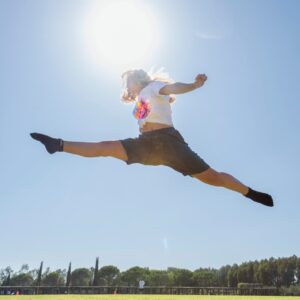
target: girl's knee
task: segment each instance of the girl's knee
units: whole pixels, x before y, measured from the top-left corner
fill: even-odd
[[[110,156],[112,152],[113,152],[115,147],[114,146],[114,142],[112,141],[102,141],[97,143],[97,150],[101,156]]]
[[[97,143],[103,147],[111,147],[112,146],[114,142],[112,141],[102,141]]]
[[[125,161],[128,159],[127,154],[125,150],[120,141],[103,141],[98,143],[99,145],[99,151],[101,152],[101,156],[108,156],[117,158],[122,160]]]
[[[215,170],[211,168],[209,168],[209,169],[201,173],[199,173],[192,176],[194,177],[205,183],[217,186],[222,186],[223,184],[222,173]]]

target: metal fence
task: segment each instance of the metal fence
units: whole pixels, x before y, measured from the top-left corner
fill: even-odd
[[[52,287],[42,286],[0,286],[0,295],[17,294],[33,295],[38,294],[145,294],[149,294],[186,295],[258,295],[271,296],[280,295],[280,289],[271,287],[269,288],[237,288],[215,287],[146,287],[142,288],[132,287],[126,287],[122,286],[118,287],[108,286],[76,286],[66,287],[56,286]]]

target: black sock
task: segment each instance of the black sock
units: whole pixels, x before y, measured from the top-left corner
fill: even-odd
[[[274,206],[272,197],[268,194],[260,192],[253,190],[249,187],[249,189],[248,193],[244,195],[244,196],[249,198],[256,202],[260,203],[264,205],[272,207],[273,206]]]
[[[52,154],[56,152],[62,152],[63,150],[63,140],[61,139],[56,139],[43,134],[37,133],[30,133],[31,137],[36,140],[41,142],[45,146],[48,153]]]

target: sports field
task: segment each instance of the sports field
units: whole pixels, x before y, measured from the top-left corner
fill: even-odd
[[[5,299],[11,299],[17,297],[23,300],[82,300],[80,299],[87,300],[141,300],[273,300],[285,300],[289,299],[294,300],[300,300],[300,296],[293,297],[283,296],[199,296],[177,295],[39,295],[35,296],[29,295],[19,296],[0,296],[0,300]]]

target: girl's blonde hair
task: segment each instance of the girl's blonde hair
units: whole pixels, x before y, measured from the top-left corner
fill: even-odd
[[[123,86],[122,84],[121,100],[126,103],[130,103],[135,101],[135,99],[131,98],[128,92],[128,86],[127,88],[128,80],[129,79],[130,79],[144,87],[148,85],[150,83],[154,81],[161,81],[167,83],[174,83],[174,81],[170,78],[168,73],[164,71],[164,68],[160,68],[160,69],[154,72],[154,68],[152,68],[147,72],[142,69],[132,69],[128,70],[122,74]],[[170,103],[174,102],[176,99],[175,95],[170,95]]]

